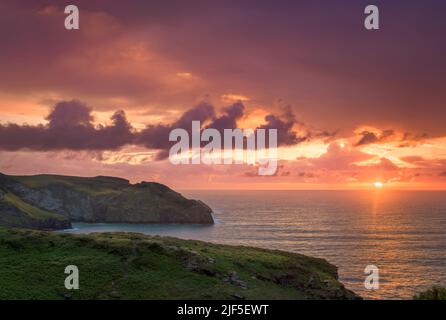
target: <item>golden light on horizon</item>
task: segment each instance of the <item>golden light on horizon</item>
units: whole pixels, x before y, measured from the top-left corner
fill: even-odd
[[[382,182],[376,181],[378,182],[374,182],[373,184],[375,188],[379,189],[383,188],[384,184]]]

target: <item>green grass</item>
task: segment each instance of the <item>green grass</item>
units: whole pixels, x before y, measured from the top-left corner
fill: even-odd
[[[61,215],[44,210],[23,201],[15,195],[11,193],[5,193],[3,200],[4,201],[13,205],[29,216],[34,219],[39,219],[54,218],[58,220],[64,220],[65,218]]]
[[[122,190],[129,187],[128,180],[109,177],[94,177],[94,178],[70,176],[48,175],[35,175],[33,176],[9,176],[12,178],[28,187],[38,189],[47,187],[51,185],[63,185],[92,196],[98,196],[112,194],[117,194]]]
[[[423,292],[418,294],[413,297],[414,300],[446,300],[446,288],[438,287],[435,286]]]
[[[214,299],[232,299],[237,296],[249,299],[313,299],[354,298],[354,294],[346,290],[336,279],[336,268],[323,260],[287,252],[212,244],[198,241],[189,241],[172,238],[126,233],[110,233],[87,235],[75,235],[16,229],[0,228],[0,299]],[[75,264],[80,270],[80,290],[68,290],[64,288],[64,267]],[[236,271],[236,282],[227,280]],[[240,285],[240,280],[247,286]]]

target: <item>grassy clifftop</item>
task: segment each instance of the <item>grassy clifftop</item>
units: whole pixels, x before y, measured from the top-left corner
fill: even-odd
[[[11,178],[25,185],[30,188],[37,189],[42,189],[47,188],[53,185],[62,185],[77,191],[80,192],[84,192],[92,196],[104,195],[118,193],[123,189],[129,187],[129,181],[123,178],[100,176],[91,178],[72,176],[51,175],[45,174],[39,174],[41,175],[25,176],[8,176]]]
[[[50,175],[20,176],[9,176],[0,173],[0,226],[8,226],[41,229],[65,229],[70,227],[71,222],[128,223],[189,223],[210,224],[214,222],[212,216],[212,209],[200,201],[188,199],[164,185],[154,182],[144,182],[132,184],[127,180],[121,178],[100,176],[94,177],[81,177]]]
[[[238,247],[212,244],[198,241],[189,241],[173,238],[124,233],[111,233],[87,235],[76,235],[17,229],[0,228],[0,299],[265,299],[349,299],[358,298],[355,294],[345,288],[337,279],[336,267],[323,260],[292,253],[246,247]],[[67,265],[75,265],[79,268],[80,278],[80,290],[67,290],[64,286],[65,277],[64,270]]]

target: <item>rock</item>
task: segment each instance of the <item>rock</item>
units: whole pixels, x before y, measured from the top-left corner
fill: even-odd
[[[229,283],[237,286],[244,290],[247,289],[247,286],[245,282],[239,279],[238,274],[234,271],[232,271],[230,275],[227,277],[223,278],[223,280],[225,283]]]
[[[217,271],[212,268],[211,264],[215,263],[214,262],[210,263],[211,258],[206,257],[195,251],[187,251],[187,255],[182,259],[184,259],[184,263],[186,267],[189,271],[192,271],[201,274],[212,277],[216,277],[217,275]]]
[[[25,202],[11,193],[0,189],[0,226],[15,227],[46,230],[54,230],[71,228],[71,224],[69,220],[63,216],[46,211]]]

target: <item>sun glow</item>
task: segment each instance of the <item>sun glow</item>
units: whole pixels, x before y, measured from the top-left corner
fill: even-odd
[[[383,183],[378,181],[379,182],[374,182],[373,184],[375,188],[379,189],[383,187],[384,186]]]

